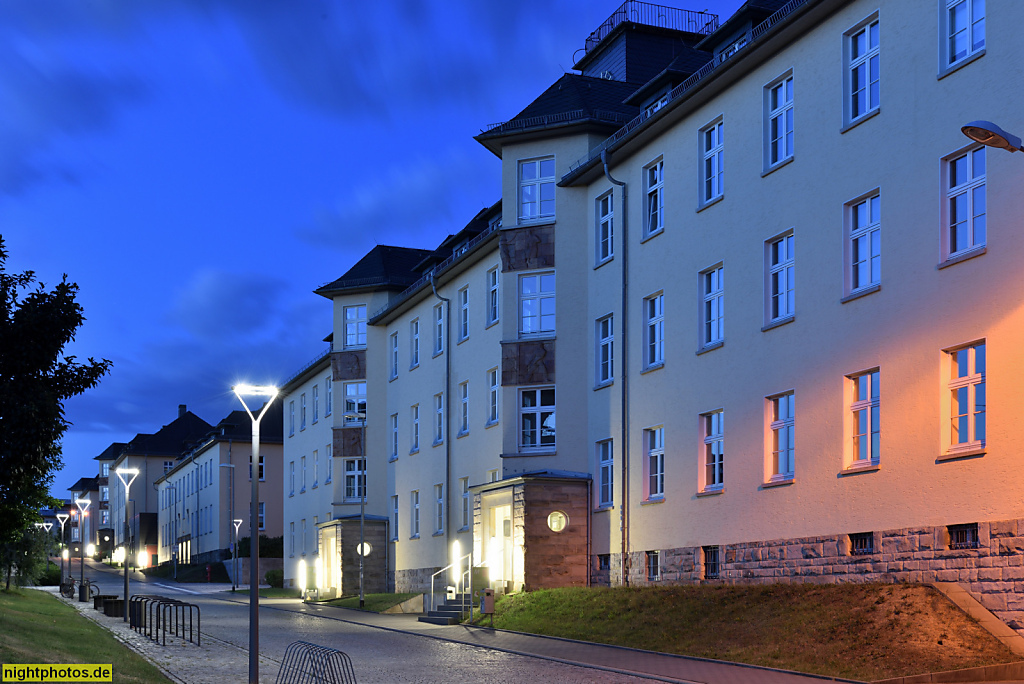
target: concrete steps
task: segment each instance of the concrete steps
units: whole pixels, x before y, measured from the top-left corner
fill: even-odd
[[[451,625],[458,624],[469,613],[462,613],[463,603],[468,611],[472,609],[472,601],[470,596],[463,594],[457,594],[453,596],[446,596],[445,601],[437,606],[436,610],[429,610],[426,615],[419,617],[418,621],[430,624],[447,625]]]

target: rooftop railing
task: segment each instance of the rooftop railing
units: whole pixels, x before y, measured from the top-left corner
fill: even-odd
[[[586,39],[584,51],[588,53],[593,49],[620,24],[628,22],[706,35],[711,33],[718,28],[719,22],[718,15],[704,11],[692,11],[658,5],[637,0],[626,0],[613,14]]]
[[[593,110],[588,117],[587,110],[578,109],[565,112],[560,112],[555,114],[511,120],[506,122],[492,124],[481,132],[485,134],[509,131],[568,122],[585,118],[589,118],[616,123],[624,123],[629,120],[625,114],[603,110]]]

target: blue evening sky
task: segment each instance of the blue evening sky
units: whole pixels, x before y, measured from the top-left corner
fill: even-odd
[[[430,249],[499,197],[500,161],[471,138],[484,127],[513,117],[574,63],[573,55],[619,3],[576,0],[497,2],[399,0],[388,2],[229,0],[5,0],[0,6],[0,229],[10,255],[7,271],[33,270],[51,288],[65,274],[78,285],[87,320],[68,351],[80,357],[110,358],[114,368],[98,387],[65,404],[72,425],[63,441],[65,465],[50,491],[61,498],[79,477],[96,474],[95,456],[112,443],[154,431],[174,419],[180,403],[213,425],[238,406],[229,389],[234,382],[281,383],[322,351],[331,326],[331,303],[311,291],[339,276],[377,243]],[[701,0],[687,9],[716,11],[724,22],[742,0]]]

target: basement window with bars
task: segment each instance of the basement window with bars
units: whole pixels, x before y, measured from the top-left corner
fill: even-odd
[[[866,532],[864,533],[853,533],[849,535],[850,545],[850,555],[868,555],[874,553],[874,541],[872,532]]]
[[[646,553],[648,581],[655,581],[661,579],[660,564],[660,551],[649,551]]]
[[[973,549],[979,547],[978,523],[972,523],[970,524],[949,525],[948,529],[950,541],[949,546],[950,549]]]
[[[719,546],[703,546],[704,564],[704,578],[709,580],[712,579],[719,579],[720,575]]]

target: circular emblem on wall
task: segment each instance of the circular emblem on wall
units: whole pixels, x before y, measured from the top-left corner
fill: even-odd
[[[569,521],[565,513],[561,511],[552,511],[547,518],[547,524],[550,530],[557,532],[562,532],[567,526]]]

